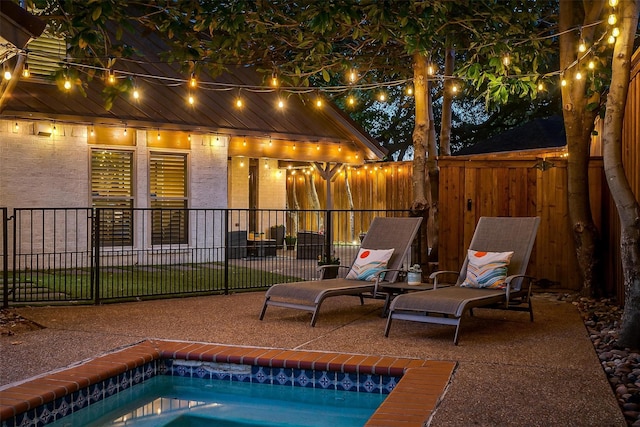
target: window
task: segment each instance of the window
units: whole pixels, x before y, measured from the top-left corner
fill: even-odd
[[[187,229],[187,193],[186,189],[187,175],[187,154],[177,154],[157,153],[151,152],[149,162],[150,168],[149,172],[150,190],[150,207],[154,208],[152,214],[152,244],[180,244],[187,243],[188,238]]]
[[[100,208],[100,238],[102,246],[124,246],[133,244],[133,152],[127,151],[93,149],[91,153],[91,184],[92,204],[93,208]]]

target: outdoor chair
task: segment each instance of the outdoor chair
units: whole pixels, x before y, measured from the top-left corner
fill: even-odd
[[[376,217],[371,223],[368,231],[360,247],[359,254],[350,266],[339,266],[350,269],[350,273],[344,278],[336,278],[310,281],[274,284],[266,293],[259,320],[263,319],[268,306],[276,306],[308,311],[312,313],[311,326],[315,326],[317,315],[321,305],[326,298],[344,295],[360,296],[360,303],[364,304],[363,295],[368,294],[374,297],[378,282],[395,282],[410,251],[411,245],[419,229],[423,218],[398,218]],[[369,254],[373,257],[379,255],[387,254],[393,249],[384,268],[371,276],[371,280],[355,280],[346,277],[355,276],[360,270],[363,274],[358,277],[363,277],[367,273],[361,270],[358,260]]]
[[[525,275],[540,221],[539,217],[480,217],[460,272],[440,271],[433,273],[430,277],[433,281],[433,289],[399,295],[391,302],[384,336],[388,336],[391,324],[394,319],[456,326],[453,344],[457,344],[461,319],[467,309],[473,316],[473,309],[478,307],[509,309],[528,311],[532,322],[533,314],[531,302],[531,285],[534,278]],[[447,274],[458,276],[454,286],[441,283],[440,278]]]

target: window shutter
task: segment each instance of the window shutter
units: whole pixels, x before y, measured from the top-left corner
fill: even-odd
[[[91,186],[93,207],[100,208],[101,216],[100,237],[102,246],[124,246],[133,244],[133,217],[132,213],[133,201],[133,153],[128,151],[102,150],[91,150]]]
[[[152,244],[178,244],[187,243],[188,218],[186,214],[187,202],[186,180],[187,174],[187,158],[185,154],[150,153],[150,171],[149,171],[151,206],[154,210],[152,216]]]

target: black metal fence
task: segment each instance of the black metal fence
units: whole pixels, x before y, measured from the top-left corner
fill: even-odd
[[[0,208],[2,219],[2,277],[3,307],[13,304],[65,302],[96,303],[107,301],[184,295],[225,293],[263,289],[275,283],[318,279],[317,261],[338,258],[345,264],[349,264],[357,253],[360,241],[375,216],[409,216],[409,211],[337,210],[186,209],[61,208],[16,208],[10,217],[7,208]],[[415,262],[420,250],[413,250]]]

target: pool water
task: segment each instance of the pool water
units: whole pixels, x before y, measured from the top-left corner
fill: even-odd
[[[234,427],[281,426],[330,427],[363,426],[388,395],[288,386],[160,375],[91,405],[49,425],[52,426],[138,426],[195,427],[205,426]]]

